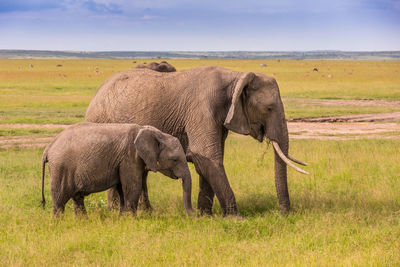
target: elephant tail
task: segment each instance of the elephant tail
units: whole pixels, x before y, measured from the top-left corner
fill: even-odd
[[[44,210],[45,207],[45,202],[46,204],[44,193],[44,187],[45,169],[45,165],[47,161],[48,163],[47,152],[47,147],[43,153],[42,158],[41,175],[41,183],[42,181],[41,187],[42,199],[41,203]]]

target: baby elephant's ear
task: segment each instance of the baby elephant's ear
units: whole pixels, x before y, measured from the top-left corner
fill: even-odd
[[[149,168],[153,171],[158,171],[158,163],[157,163],[160,151],[160,143],[157,138],[155,129],[147,128],[142,128],[139,132],[134,142],[136,148],[139,155],[144,161],[148,168]]]

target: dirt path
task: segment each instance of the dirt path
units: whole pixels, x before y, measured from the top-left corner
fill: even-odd
[[[6,148],[16,146],[22,147],[37,146],[44,146],[51,142],[56,134],[32,134],[34,135],[10,136],[0,136],[0,148]],[[62,124],[0,124],[0,129],[42,129],[58,129],[62,128],[65,129],[70,125]]]
[[[335,116],[315,118],[298,118],[290,120],[290,122],[312,122],[316,123],[327,122],[379,122],[400,122],[400,112],[394,112],[390,113],[366,114],[349,115],[339,116]]]
[[[33,136],[1,136],[0,139],[0,148],[5,148],[17,146],[22,147],[39,146],[43,146],[43,147],[50,143],[53,140],[54,136],[52,135],[48,135],[46,136],[37,136],[39,137]]]
[[[304,103],[317,104],[324,105],[345,106],[381,106],[400,107],[400,101],[398,100],[335,100],[313,99],[299,99],[289,98],[285,98],[284,97],[283,102],[287,101],[292,102]]]
[[[367,114],[324,117],[318,118],[299,118],[288,121],[288,127],[290,138],[297,139],[314,139],[337,140],[345,140],[361,138],[380,138],[384,139],[391,138],[400,138],[400,112],[395,112],[391,113]],[[0,148],[4,148],[16,146],[26,147],[27,146],[44,146],[49,143],[54,138],[55,134],[31,134],[33,135],[11,136],[0,136]],[[376,100],[334,100],[290,99],[290,101],[294,101],[314,103],[328,105],[350,105],[369,106],[373,105],[386,106],[393,106],[400,107],[400,101]],[[66,128],[70,125],[60,124],[0,124],[0,129],[55,129]]]
[[[334,140],[347,140],[363,138],[379,138],[383,139],[396,138],[400,139],[400,123],[379,123],[357,122],[334,123],[330,122],[320,122],[288,122],[289,135],[291,139],[311,139]],[[46,145],[54,138],[55,134],[51,135],[45,135],[0,136],[0,148],[5,148],[17,146],[21,147],[38,146],[44,147]],[[0,128],[33,128],[37,129],[44,128],[48,129],[55,128],[65,128],[69,125],[49,124],[44,125],[30,124],[4,124],[0,124]]]
[[[307,139],[311,138],[313,139],[336,140],[346,140],[364,138],[380,138],[384,139],[393,138],[400,138],[400,123],[340,123],[322,122],[318,123],[312,122],[288,122],[288,127],[290,138],[299,139]]]
[[[0,124],[0,128],[10,128],[19,129],[23,128],[36,129],[55,129],[62,128],[66,128],[70,125],[64,124],[27,124],[23,123],[25,124]]]

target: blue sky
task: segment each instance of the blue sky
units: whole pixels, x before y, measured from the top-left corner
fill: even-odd
[[[113,0],[0,0],[0,49],[24,49],[112,51],[128,50],[153,51],[230,51],[234,50],[265,51],[343,50],[348,51],[365,51],[400,50],[400,0],[319,0],[280,0],[276,1],[236,0],[203,0],[199,1],[179,0]]]

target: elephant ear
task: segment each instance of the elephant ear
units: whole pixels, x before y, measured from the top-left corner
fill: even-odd
[[[157,133],[156,129],[152,129],[147,127],[139,131],[137,136],[134,141],[135,146],[138,153],[145,163],[147,167],[153,171],[158,171],[158,159],[162,144],[161,144],[156,135]]]
[[[225,120],[224,125],[227,129],[240,134],[248,135],[250,132],[250,127],[247,116],[244,111],[243,94],[243,90],[254,78],[256,74],[249,72],[241,75],[235,86],[233,93],[231,105]]]

